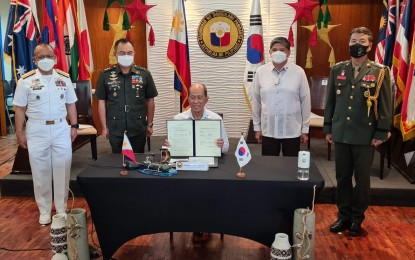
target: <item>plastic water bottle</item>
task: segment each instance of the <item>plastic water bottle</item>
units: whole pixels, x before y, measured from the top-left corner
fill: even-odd
[[[298,167],[297,178],[300,180],[308,180],[309,178],[310,157],[310,152],[308,151],[299,151],[298,160]]]

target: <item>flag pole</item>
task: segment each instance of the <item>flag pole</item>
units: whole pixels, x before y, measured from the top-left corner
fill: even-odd
[[[242,179],[246,178],[246,174],[242,172],[242,168],[244,167],[240,166],[240,169],[238,173],[236,173],[236,177]],[[243,134],[245,133],[241,132],[242,138],[243,136]]]
[[[128,169],[127,165],[125,161],[125,156],[123,152],[122,154],[122,164],[123,166],[121,172],[120,170],[120,175],[123,176],[127,176],[128,174]],[[127,131],[124,131],[124,135],[126,135]]]

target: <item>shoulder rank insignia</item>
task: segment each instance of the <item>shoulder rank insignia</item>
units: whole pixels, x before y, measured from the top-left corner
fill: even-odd
[[[371,61],[372,65],[376,66],[383,69],[385,66],[382,64],[372,61],[372,63]]]
[[[71,76],[69,74],[61,70],[57,69],[55,69],[57,73],[65,77],[69,78]]]
[[[337,63],[333,66],[336,66],[343,65],[348,63],[348,61],[342,61]]]
[[[22,79],[24,79],[30,76],[35,74],[36,72],[36,70],[32,70],[28,72],[21,76]]]
[[[116,68],[116,65],[114,65],[105,69],[104,70],[106,71]]]

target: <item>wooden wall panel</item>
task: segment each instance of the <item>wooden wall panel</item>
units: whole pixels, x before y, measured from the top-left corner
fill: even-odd
[[[372,50],[369,54],[369,58],[374,60],[375,51],[379,28],[379,23],[381,15],[382,1],[378,0],[329,0],[329,9],[331,14],[332,20],[329,24],[331,25],[342,24],[329,32],[329,37],[335,53],[336,58],[336,62],[342,61],[351,59],[348,50],[349,34],[352,29],[356,27],[364,26],[370,29],[374,35]],[[331,48],[326,43],[319,39],[317,47],[312,47],[311,50],[313,57],[313,68],[309,69],[305,69],[307,76],[328,76],[330,72],[328,60]],[[309,30],[301,27],[303,25],[308,25],[311,23],[302,18],[297,29],[297,64],[304,68],[306,63],[306,57],[308,49],[308,44],[311,33]],[[319,9],[316,7],[313,12],[313,16],[316,22]],[[323,13],[325,8],[323,5]]]

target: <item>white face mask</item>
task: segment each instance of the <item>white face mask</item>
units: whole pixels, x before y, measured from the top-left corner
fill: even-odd
[[[48,72],[52,70],[55,64],[55,59],[45,58],[38,61],[37,62],[37,67],[43,71],[46,72]]]
[[[128,67],[132,65],[134,58],[134,56],[130,55],[119,55],[121,56],[117,56],[117,60],[120,66],[121,65],[123,67]]]
[[[280,51],[276,51],[271,54],[272,61],[277,64],[280,64],[284,62],[287,58],[287,54],[284,52]]]

